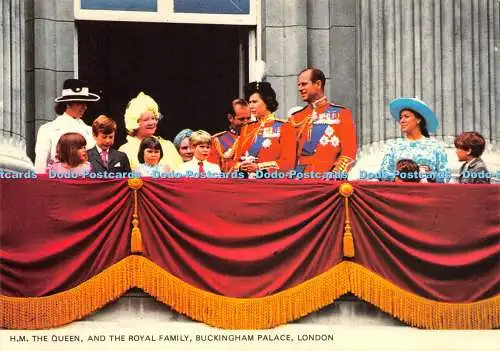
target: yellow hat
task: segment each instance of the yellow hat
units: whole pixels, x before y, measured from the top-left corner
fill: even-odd
[[[139,128],[139,124],[138,122],[140,117],[144,112],[151,111],[158,118],[160,118],[160,114],[158,104],[148,95],[142,92],[140,92],[136,97],[129,101],[124,115],[125,121],[125,126],[128,132],[131,132]]]

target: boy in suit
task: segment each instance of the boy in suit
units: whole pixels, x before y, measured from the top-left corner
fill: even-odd
[[[99,115],[94,121],[92,125],[92,133],[96,142],[96,146],[88,150],[88,157],[91,164],[92,171],[96,173],[110,172],[111,173],[130,173],[131,171],[130,164],[127,155],[124,153],[111,148],[114,142],[115,133],[117,127],[115,122],[110,118],[104,115]]]
[[[490,176],[485,164],[480,157],[484,151],[485,147],[485,140],[483,136],[476,132],[464,132],[455,138],[454,142],[456,149],[456,153],[459,161],[464,161],[464,163],[460,169],[459,174],[459,183],[466,184],[490,183]]]

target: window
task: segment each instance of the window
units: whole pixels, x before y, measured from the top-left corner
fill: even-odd
[[[75,20],[95,20],[114,21],[176,23],[215,24],[236,25],[247,25],[252,26],[257,25],[257,14],[260,0],[74,0],[74,6]]]

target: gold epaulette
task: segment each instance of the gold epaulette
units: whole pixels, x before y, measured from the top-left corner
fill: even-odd
[[[293,113],[292,113],[291,117],[292,116],[301,112],[306,108],[308,107],[308,105],[304,105],[306,106],[303,106],[300,110],[296,111]]]
[[[336,104],[329,102],[330,107],[331,106],[338,107],[343,109],[347,109],[346,107],[342,105]]]
[[[218,137],[228,132],[229,131],[222,131],[217,133],[216,133],[212,135],[212,138]]]

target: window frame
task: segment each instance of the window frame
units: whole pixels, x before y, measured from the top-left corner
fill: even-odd
[[[174,0],[157,0],[157,12],[146,11],[100,10],[81,9],[81,0],[74,0],[74,15],[76,20],[120,21],[141,22],[176,23],[209,24],[231,25],[256,26],[258,19],[258,11],[260,8],[260,0],[249,0],[249,14],[218,14],[196,13],[180,13],[174,12]]]

